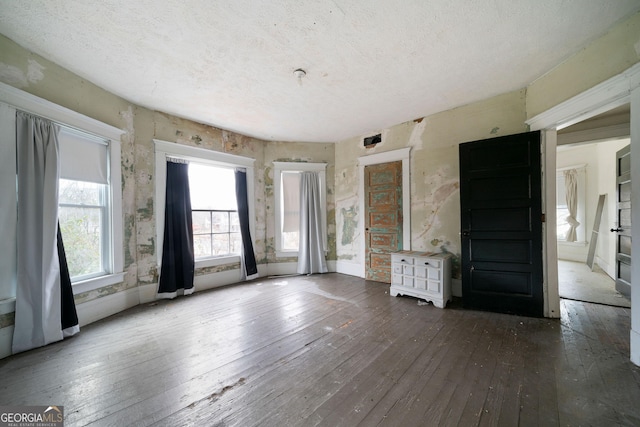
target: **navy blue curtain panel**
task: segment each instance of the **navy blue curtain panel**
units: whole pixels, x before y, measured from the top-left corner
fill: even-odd
[[[252,240],[250,233],[249,220],[248,198],[247,189],[247,176],[246,171],[235,169],[236,196],[238,213],[240,225],[243,248],[243,254],[244,276],[248,279],[257,276],[258,271]]]
[[[167,298],[172,298],[178,295],[178,290],[185,294],[193,292],[194,272],[194,250],[192,226],[192,217],[188,173],[188,164],[167,161],[165,218],[162,262],[158,293]]]
[[[60,270],[61,302],[61,327],[63,332],[63,336],[68,336],[73,335],[79,331],[79,323],[72,289],[72,285],[65,252],[60,226],[58,224],[57,237],[57,247]]]

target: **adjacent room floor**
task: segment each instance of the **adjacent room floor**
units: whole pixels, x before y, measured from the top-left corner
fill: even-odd
[[[409,297],[389,297],[389,286],[338,274],[260,280],[136,307],[88,326],[73,338],[0,361],[0,401],[2,405],[64,405],[66,425],[259,426],[339,426],[530,425],[534,426],[599,425],[640,425],[640,369],[629,361],[630,309],[566,300],[561,301],[561,319],[539,319],[460,309],[454,304],[443,310]]]
[[[631,308],[631,303],[630,298],[623,295],[615,290],[615,281],[595,264],[593,270],[584,263],[562,260],[558,260],[559,292],[560,297],[580,301]]]

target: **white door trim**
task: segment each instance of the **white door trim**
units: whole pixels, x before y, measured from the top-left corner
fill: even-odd
[[[358,158],[359,187],[358,196],[359,210],[362,219],[359,222],[359,243],[360,251],[358,255],[359,261],[361,268],[361,277],[366,278],[365,251],[365,222],[364,217],[365,213],[364,187],[364,170],[365,166],[398,161],[402,161],[402,199],[403,221],[403,250],[411,250],[411,214],[410,191],[410,155],[411,147],[401,149],[364,156]]]
[[[555,229],[551,229],[554,221],[549,221],[554,214],[556,206],[555,193],[555,186],[550,184],[550,176],[555,176],[556,162],[556,131],[614,108],[627,103],[631,103],[631,137],[632,223],[640,224],[640,62],[623,72],[564,102],[526,121],[531,130],[543,130],[543,149],[544,154],[543,180],[546,184],[543,203],[546,208],[548,222],[545,235],[546,243],[544,257],[546,268],[545,316],[559,317],[559,299],[557,291],[557,241]],[[631,361],[640,366],[640,262],[634,262],[632,266]],[[632,229],[632,254],[640,254],[640,225]]]

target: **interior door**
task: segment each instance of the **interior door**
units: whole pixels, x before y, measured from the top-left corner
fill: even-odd
[[[540,131],[465,143],[460,145],[460,181],[462,245],[461,256],[463,303],[466,308],[503,312],[539,317],[543,316],[542,233]]]
[[[631,165],[630,152],[630,145],[625,147],[616,153],[616,189],[617,222],[611,232],[617,233],[616,244],[616,290],[625,295],[630,296],[631,288],[631,221],[631,178],[630,169]]]
[[[391,283],[391,258],[390,253],[402,249],[402,201],[402,161],[365,166],[364,173],[365,177],[365,247],[366,279],[388,283]]]

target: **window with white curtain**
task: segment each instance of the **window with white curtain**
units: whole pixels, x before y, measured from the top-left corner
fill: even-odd
[[[557,169],[556,182],[556,200],[557,236],[558,242],[567,243],[565,238],[570,225],[567,219],[570,215],[569,208],[567,203],[565,175],[563,171],[575,169],[577,172],[577,220],[580,224],[576,229],[577,239],[574,243],[584,244],[586,241],[586,181],[586,165],[580,165],[565,167]]]
[[[59,223],[63,238],[67,260],[72,282],[77,282],[108,274],[113,271],[112,250],[112,240],[110,236],[111,213],[108,150],[108,142],[86,133],[62,127],[59,136],[60,157],[61,161],[59,188]]]
[[[325,251],[327,247],[326,218],[326,163],[278,162],[274,162],[274,188],[275,204],[276,256],[281,257],[287,257],[296,256],[298,252],[299,232],[300,186],[300,174],[304,171],[314,171],[320,173],[321,200],[323,219],[323,238]]]
[[[60,125],[59,144],[60,161],[59,218],[75,294],[122,282],[124,278],[123,265],[124,256],[122,215],[120,138],[124,131],[0,82],[0,181],[4,184],[16,181],[15,119],[18,109],[47,119]],[[15,298],[17,204],[16,185],[1,185],[0,190],[0,226],[5,237],[0,240],[0,315],[4,309],[1,302]]]

